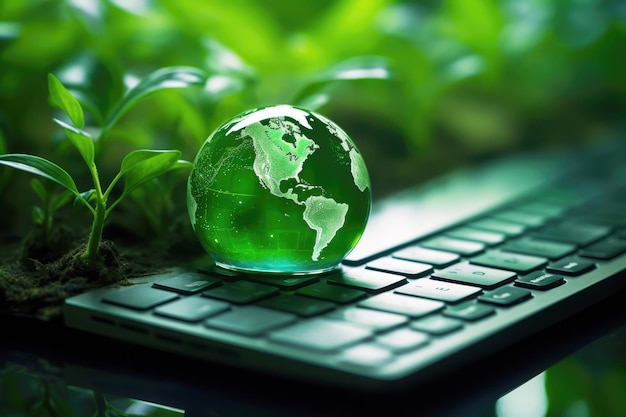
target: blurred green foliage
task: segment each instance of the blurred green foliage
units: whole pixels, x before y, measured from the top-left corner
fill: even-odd
[[[184,159],[191,160],[210,132],[227,119],[250,108],[281,103],[298,104],[314,109],[333,119],[351,135],[364,154],[370,168],[375,195],[383,188],[392,189],[476,157],[525,148],[559,146],[622,128],[626,94],[623,72],[626,67],[626,5],[620,0],[433,0],[411,1],[387,0],[317,0],[313,1],[259,0],[202,1],[190,0],[3,0],[0,4],[0,132],[0,147],[7,152],[36,154],[66,165],[78,164],[51,118],[58,116],[47,101],[46,73],[54,73],[86,108],[87,125],[102,125],[116,99],[141,79],[161,67],[193,66],[208,74],[204,86],[158,91],[124,114],[109,132],[99,163],[105,177],[118,170],[120,157],[137,148],[180,149]],[[19,215],[19,211],[5,197],[20,181],[6,181],[7,170],[0,171],[1,204]]]

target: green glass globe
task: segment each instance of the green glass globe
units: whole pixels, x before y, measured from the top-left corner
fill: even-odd
[[[255,273],[298,274],[318,273],[336,268],[357,243],[363,232],[371,209],[371,185],[365,162],[351,138],[332,121],[311,111],[287,105],[278,105],[247,111],[233,118],[214,131],[199,150],[188,180],[187,201],[191,224],[201,244],[218,266],[228,269]]]

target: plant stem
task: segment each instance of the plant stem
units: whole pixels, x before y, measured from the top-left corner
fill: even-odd
[[[103,231],[105,221],[107,216],[106,203],[107,198],[102,192],[97,170],[95,164],[89,167],[93,179],[96,197],[96,206],[91,230],[86,250],[85,251],[82,256],[88,261],[89,265],[94,266],[96,262]]]
[[[106,205],[99,197],[96,206],[95,214],[86,250],[83,255],[88,261],[90,265],[94,265],[96,260],[103,231],[106,212]]]

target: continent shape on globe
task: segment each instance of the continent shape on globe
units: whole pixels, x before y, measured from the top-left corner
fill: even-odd
[[[318,114],[292,106],[282,105],[252,110],[235,117],[216,130],[207,140],[199,151],[189,180],[188,203],[191,222],[201,243],[218,265],[233,269],[262,272],[289,273],[318,272],[336,267],[356,244],[364,229],[371,205],[371,190],[368,172],[362,156],[348,135],[333,122]]]

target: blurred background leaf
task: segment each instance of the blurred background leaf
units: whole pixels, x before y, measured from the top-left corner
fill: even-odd
[[[370,170],[375,198],[401,187],[482,158],[526,149],[562,147],[621,131],[624,127],[626,84],[623,74],[626,64],[626,5],[620,0],[480,0],[473,1],[325,0],[292,2],[284,0],[207,0],[6,0],[0,3],[0,130],[4,135],[4,152],[36,154],[57,161],[72,174],[80,169],[75,154],[51,119],[60,115],[47,101],[46,74],[53,73],[80,102],[85,110],[85,130],[95,138],[111,118],[119,122],[106,133],[106,145],[98,154],[101,176],[112,179],[124,155],[139,148],[181,150],[183,159],[192,161],[202,142],[224,121],[249,108],[282,103],[296,104],[315,109],[343,127],[361,149]],[[166,68],[191,68],[206,76],[174,89],[163,89],[145,96],[129,111],[118,103],[142,79]],[[15,217],[14,225],[28,217],[6,197],[24,185],[15,175],[0,197],[0,205]],[[0,182],[11,174],[0,169]]]

